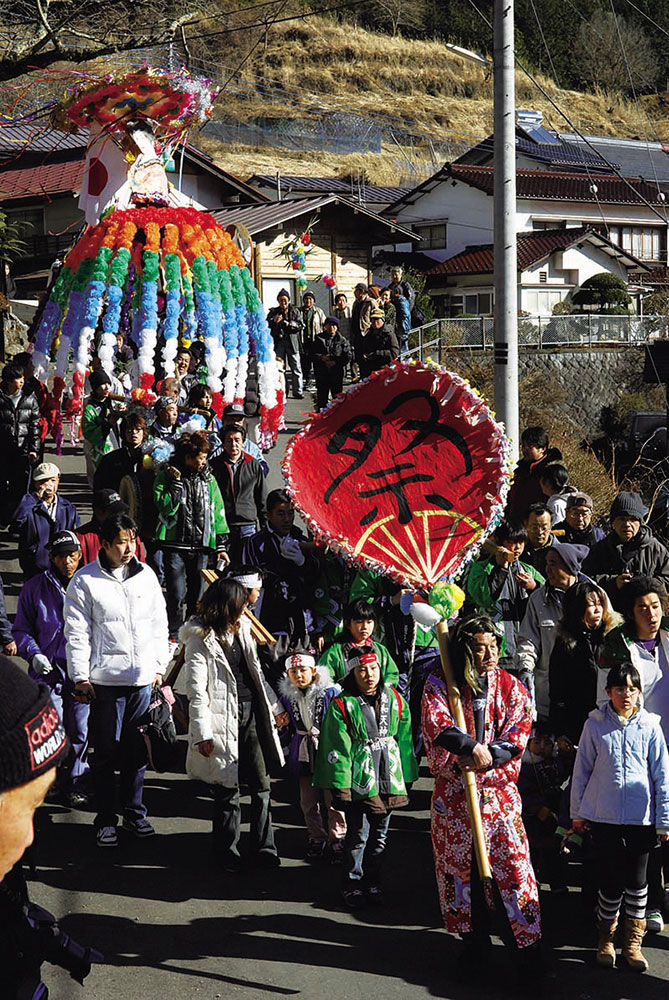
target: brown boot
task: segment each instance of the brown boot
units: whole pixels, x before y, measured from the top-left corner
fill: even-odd
[[[597,963],[603,967],[612,968],[615,962],[616,954],[614,943],[614,938],[618,923],[617,916],[613,921],[598,919],[598,944],[596,958]]]
[[[648,970],[648,963],[641,951],[641,945],[644,935],[646,927],[646,923],[645,919],[637,919],[626,917],[624,923],[624,939],[622,953],[630,970],[642,973]]]

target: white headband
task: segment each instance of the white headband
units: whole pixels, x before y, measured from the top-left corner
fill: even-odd
[[[232,578],[241,585],[250,589],[260,589],[262,586],[262,576],[258,573],[251,573],[244,575],[244,574],[233,576]]]
[[[315,658],[308,654],[295,653],[287,658],[286,667],[287,669],[292,668],[299,668],[300,666],[311,667],[315,667],[316,665]]]

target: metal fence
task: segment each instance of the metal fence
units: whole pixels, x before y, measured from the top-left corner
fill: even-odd
[[[612,316],[585,314],[558,316],[523,316],[518,319],[518,346],[535,349],[585,347],[608,344],[612,345],[642,343],[650,339],[669,336],[669,316]],[[494,320],[490,317],[459,317],[435,320],[411,330],[407,357],[423,358],[431,353],[439,356],[449,349],[467,348],[477,350],[492,349],[494,342]]]

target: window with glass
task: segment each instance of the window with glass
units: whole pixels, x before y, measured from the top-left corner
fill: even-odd
[[[416,249],[420,250],[437,249],[445,249],[447,245],[447,227],[446,223],[419,226],[414,226],[414,230],[421,238],[421,242],[416,244]]]

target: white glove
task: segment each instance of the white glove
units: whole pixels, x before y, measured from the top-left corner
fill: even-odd
[[[428,603],[422,600],[414,600],[410,608],[410,612],[415,621],[424,628],[430,628],[440,621],[441,617],[437,611]]]
[[[305,561],[305,557],[298,540],[286,535],[281,541],[280,546],[280,550],[283,557],[293,562],[298,566],[302,566]]]
[[[41,653],[33,655],[31,662],[32,669],[41,676],[48,674],[52,669],[51,663],[47,656]]]

